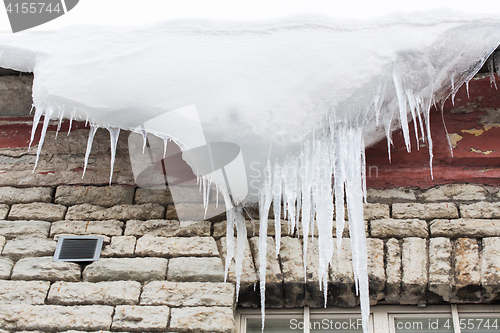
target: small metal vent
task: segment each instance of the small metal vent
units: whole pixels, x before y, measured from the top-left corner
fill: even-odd
[[[57,245],[53,260],[54,261],[66,261],[73,262],[92,261],[96,261],[99,259],[104,237],[91,236],[87,237],[69,236],[60,236]]]

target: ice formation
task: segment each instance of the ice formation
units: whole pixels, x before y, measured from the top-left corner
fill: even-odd
[[[121,129],[156,135],[163,139],[176,141],[185,152],[206,145],[209,152],[213,142],[228,142],[238,146],[244,161],[242,181],[228,185],[226,174],[242,171],[227,168],[224,179],[212,173],[202,173],[204,193],[212,182],[223,192],[226,201],[231,203],[227,216],[228,264],[233,257],[234,225],[238,233],[236,265],[240,270],[246,233],[242,210],[245,205],[258,203],[260,207],[260,235],[266,235],[269,210],[273,206],[276,223],[276,255],[280,247],[280,213],[295,228],[301,219],[305,252],[309,234],[315,223],[318,227],[320,282],[326,295],[329,265],[335,247],[332,233],[333,215],[336,206],[336,239],[339,246],[344,225],[344,197],[348,213],[356,287],[359,292],[365,333],[369,313],[366,242],[364,233],[363,200],[365,189],[364,148],[386,137],[390,156],[391,132],[401,126],[408,151],[412,137],[427,139],[432,167],[432,139],[430,135],[429,113],[431,107],[454,95],[458,88],[472,78],[500,42],[500,18],[442,11],[392,15],[366,22],[337,20],[319,15],[295,16],[276,20],[252,22],[240,21],[177,20],[145,26],[127,28],[79,26],[48,33],[0,35],[0,67],[34,72],[33,97],[35,109],[32,135],[43,115],[42,135],[38,147],[39,154],[50,119],[86,119],[91,127],[86,155],[87,161],[96,129],[104,126],[110,133],[113,165],[116,143]],[[266,239],[261,237],[259,253],[262,306],[264,310]],[[415,122],[415,133],[410,133],[408,121]],[[176,111],[190,109],[188,117]],[[499,66],[491,63],[491,72]],[[194,170],[200,169],[191,161]]]

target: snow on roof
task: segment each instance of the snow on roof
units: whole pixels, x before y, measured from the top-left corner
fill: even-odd
[[[500,42],[500,18],[481,16],[445,11],[389,15],[368,21],[337,21],[321,15],[304,15],[264,21],[175,20],[151,25],[130,28],[83,26],[67,28],[54,32],[0,36],[0,67],[34,72],[33,95],[36,123],[45,114],[44,132],[50,118],[88,119],[92,127],[89,148],[97,126],[109,128],[113,147],[121,128],[154,135],[179,142],[192,168],[208,170],[200,175],[213,182],[226,194],[226,202],[260,202],[262,235],[267,229],[267,213],[272,201],[278,220],[282,195],[288,217],[293,223],[301,210],[305,241],[311,217],[315,217],[319,227],[320,275],[326,291],[326,274],[333,243],[331,232],[334,196],[336,207],[344,207],[344,190],[347,197],[355,276],[361,295],[362,314],[366,321],[368,313],[368,288],[362,206],[364,182],[364,148],[386,136],[390,146],[390,132],[401,125],[409,151],[409,120],[418,122],[414,135],[427,137],[432,165],[432,143],[429,127],[429,113],[431,106],[451,96],[478,71]],[[215,169],[210,146],[214,142],[225,142],[239,147],[234,161]],[[266,241],[263,237],[261,244],[261,280],[265,282],[265,253]],[[228,226],[241,226],[240,210],[228,215]],[[345,213],[337,210],[337,233],[342,234]],[[279,234],[277,230],[276,246],[279,251]],[[205,155],[200,153],[200,147],[206,147]],[[190,156],[189,151],[196,151],[198,156]]]

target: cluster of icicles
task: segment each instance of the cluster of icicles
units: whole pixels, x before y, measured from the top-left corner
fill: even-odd
[[[366,116],[355,119],[337,119],[334,111],[328,115],[324,132],[310,138],[303,146],[300,156],[289,156],[283,161],[268,161],[266,177],[263,183],[259,202],[260,218],[260,235],[267,235],[269,209],[273,204],[275,223],[276,257],[280,249],[281,219],[287,219],[292,233],[302,222],[304,261],[304,278],[307,265],[306,258],[308,238],[316,223],[318,229],[319,255],[319,283],[324,293],[325,307],[328,281],[328,271],[334,249],[334,238],[332,234],[334,210],[336,206],[336,248],[340,250],[345,221],[344,203],[346,204],[350,231],[355,290],[359,294],[364,333],[368,333],[369,303],[369,292],[367,268],[367,250],[364,227],[363,206],[366,196],[364,125],[373,120],[385,129],[390,159],[391,133],[394,128],[395,119],[399,118],[397,124],[401,127],[408,152],[411,148],[408,121],[413,120],[418,149],[419,137],[428,143],[432,177],[432,141],[430,133],[430,108],[441,101],[441,112],[445,100],[451,96],[452,100],[461,85],[465,83],[468,91],[468,83],[487,59],[481,59],[473,68],[458,79],[451,77],[451,88],[444,96],[436,95],[431,86],[421,86],[418,91],[410,89],[405,81],[405,74],[398,72],[397,65],[393,67],[391,84],[388,80],[380,83],[376,94],[368,105],[363,105]],[[234,257],[236,266],[237,294],[239,290],[244,250],[247,234],[243,212],[243,207],[236,205],[227,211],[227,253],[225,273],[227,277],[228,268]],[[57,113],[59,133],[63,119],[67,116],[62,108],[56,111],[52,106],[46,106],[35,110],[30,146],[33,142],[36,130],[42,115],[44,119],[37,150],[36,167],[50,120]],[[262,324],[264,329],[267,237],[260,237],[259,246],[261,304],[262,308]],[[378,120],[387,89],[394,89],[398,105],[393,111],[384,113],[384,119]],[[112,180],[116,150],[120,129],[115,127],[106,127],[110,134],[111,148],[111,164],[110,185]],[[87,166],[94,136],[99,126],[91,122],[87,146],[83,176]],[[500,68],[500,56],[488,61],[491,83],[496,87],[494,72]],[[209,204],[210,179],[199,178],[204,194],[205,208]],[[69,114],[69,134],[77,111],[73,109]],[[163,138],[165,152],[169,138],[166,134]],[[236,247],[233,240],[235,228],[238,234]],[[222,193],[227,203],[231,199],[227,193]],[[142,132],[145,145],[148,133]]]

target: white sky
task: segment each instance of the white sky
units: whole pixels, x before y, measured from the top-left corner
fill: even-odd
[[[221,18],[232,19],[245,19],[277,17],[302,12],[317,12],[330,15],[334,17],[355,18],[365,18],[383,15],[390,12],[432,9],[445,7],[472,13],[500,13],[500,1],[495,0],[353,0],[80,0],[77,6],[65,15],[31,30],[49,30],[75,24],[132,25],[160,21],[172,18],[187,17]],[[0,4],[0,32],[11,32],[5,7]]]

